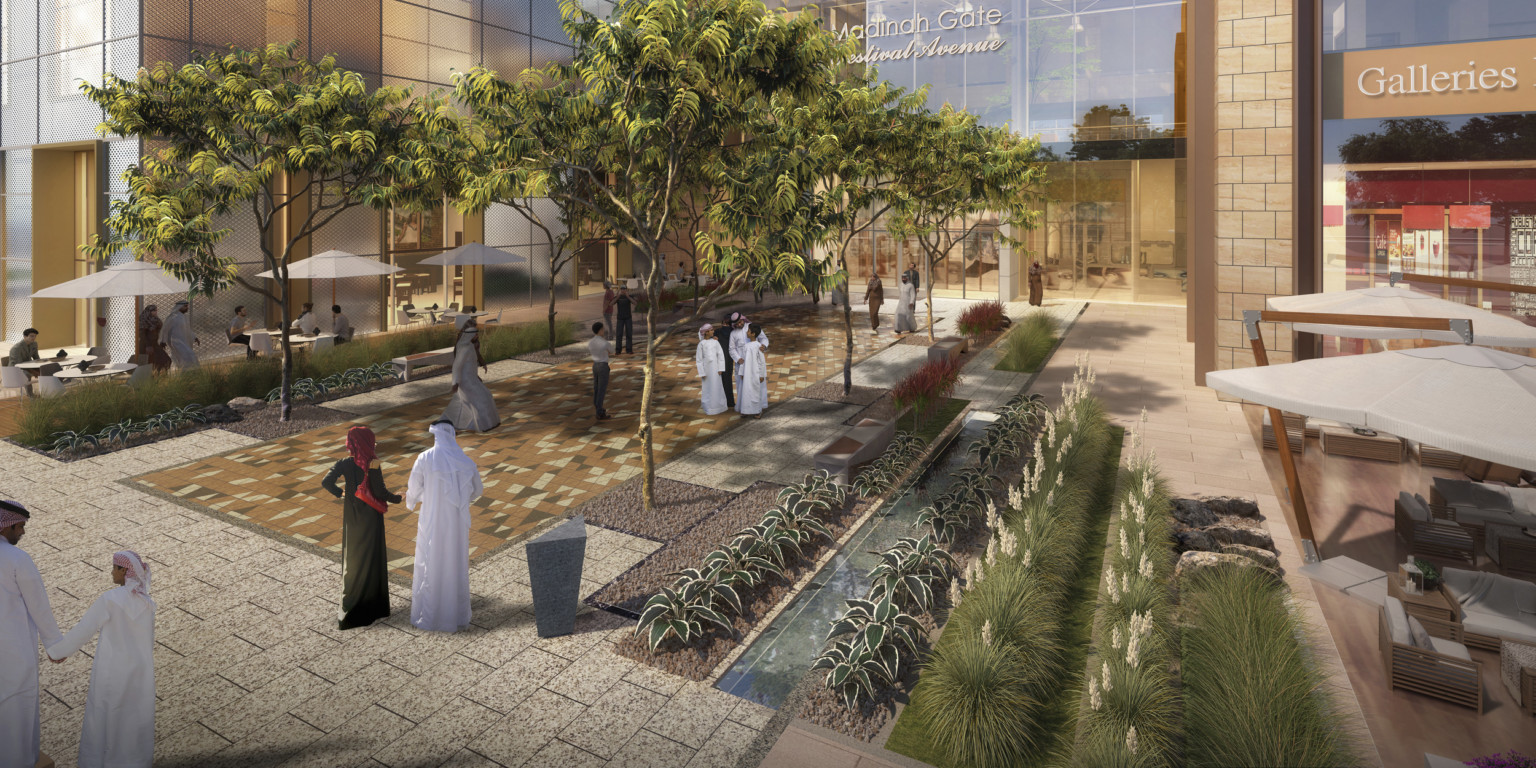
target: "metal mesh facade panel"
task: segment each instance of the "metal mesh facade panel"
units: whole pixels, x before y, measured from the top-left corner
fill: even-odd
[[[3,180],[0,184],[0,208],[5,220],[5,242],[0,267],[4,273],[3,339],[12,342],[20,339],[20,332],[31,323],[32,261],[32,241],[31,200],[32,162],[30,150],[10,150],[0,155],[0,164],[3,168]]]
[[[143,34],[162,37],[186,39],[190,33],[189,3],[185,0],[143,0]]]
[[[380,258],[380,214],[372,209],[359,206],[348,210],[335,218],[312,238],[314,254],[335,249],[374,259]],[[342,278],[334,282],[335,298],[358,332],[372,332],[380,329],[380,298],[383,288],[382,277]],[[332,294],[332,280],[311,280],[311,296],[317,307],[327,310],[330,305]]]
[[[537,38],[531,38],[531,59],[534,67],[542,67],[550,63],[569,64],[573,57],[573,49],[567,45],[551,42]]]
[[[103,303],[103,315],[109,319],[103,333],[103,342],[108,348],[113,360],[126,361],[136,353],[136,326],[133,321],[138,305],[133,297],[107,299]],[[138,139],[122,139],[106,143],[106,174],[108,201],[126,201],[129,192],[128,185],[122,178],[123,172],[138,160],[141,143]],[[132,260],[132,253],[127,249],[119,249],[108,258],[108,266],[126,263]]]
[[[531,0],[530,4],[532,24],[530,33],[534,36],[554,41],[568,42],[568,38],[563,29],[560,11],[560,0]]]
[[[531,27],[530,8],[528,0],[485,0],[482,17],[486,24],[517,32],[528,33]]]
[[[0,106],[0,144],[11,146],[25,146],[37,143],[38,129],[37,115],[38,59],[29,60],[3,65],[3,75],[5,86],[4,106]]]
[[[106,44],[106,71],[120,78],[128,80],[134,79],[140,66],[139,47],[139,42],[136,37],[131,39],[110,42]]]
[[[111,40],[137,37],[140,32],[140,7],[138,2],[125,2],[121,0],[108,0],[106,39]]]
[[[222,52],[232,45],[247,49],[258,48],[266,44],[266,0],[192,0],[192,38],[199,49],[211,52]]]
[[[34,56],[37,52],[37,17],[30,4],[19,3],[8,0],[3,4],[4,20],[7,31],[6,39],[0,43],[0,61],[10,62],[22,58]]]
[[[145,36],[143,40],[143,61],[145,66],[152,67],[162,62],[167,62],[176,67],[187,64],[190,60],[191,44],[181,39],[169,39]]]
[[[530,226],[525,218],[509,205],[494,204],[484,213],[485,243],[494,247],[514,246],[526,244],[532,241]]]
[[[80,80],[86,80],[99,85],[101,73],[105,70],[104,58],[104,46],[98,44],[63,53],[49,54],[39,58],[39,68],[41,89],[39,103],[39,143],[91,140],[96,138],[95,128],[103,118],[103,111],[79,92]]]
[[[484,29],[484,51],[483,64],[486,68],[497,72],[509,80],[531,65],[528,37],[488,25]]]
[[[291,41],[299,41],[301,51],[308,51],[309,25],[308,3],[297,0],[266,0],[266,41],[270,44],[274,43],[281,44]]]
[[[316,0],[310,3],[311,33],[311,57],[316,60],[330,53],[336,54],[338,63],[343,67],[373,73],[388,71],[381,68],[381,14],[379,0]]]

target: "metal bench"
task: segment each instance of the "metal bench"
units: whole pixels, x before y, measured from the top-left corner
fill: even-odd
[[[427,366],[446,365],[452,365],[455,350],[451,347],[395,358],[391,360],[396,376],[410,382],[413,369]]]

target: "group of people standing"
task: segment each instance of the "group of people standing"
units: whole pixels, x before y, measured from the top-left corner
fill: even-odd
[[[915,308],[920,282],[919,272],[912,265],[901,274],[895,324],[895,333],[903,335],[917,331]],[[866,285],[865,299],[869,309],[872,333],[878,333],[880,324],[880,311],[884,303],[884,295],[883,282],[874,267],[871,267],[869,280]]]
[[[696,357],[696,365],[701,384],[702,407],[706,415],[715,415],[734,408],[744,417],[759,418],[767,406],[767,374],[765,350],[771,344],[766,331],[739,312],[732,312],[726,319],[725,325],[732,330],[725,336],[717,335],[714,325],[707,323],[700,328]]]
[[[138,319],[137,350],[157,373],[166,370],[173,365],[179,369],[194,368],[200,366],[194,346],[201,342],[193,333],[189,313],[190,305],[187,300],[176,301],[169,318],[163,320],[159,317],[157,305],[151,304],[144,307]]]

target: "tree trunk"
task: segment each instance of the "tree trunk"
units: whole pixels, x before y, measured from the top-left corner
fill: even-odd
[[[843,297],[843,314],[846,346],[845,347],[845,358],[843,364],[843,392],[845,396],[851,394],[851,372],[854,343],[854,337],[851,316],[851,300],[848,286],[842,291]]]
[[[285,422],[290,420],[292,404],[293,359],[290,341],[290,292],[287,284],[285,267],[282,271],[283,279],[277,281],[280,297],[280,343],[282,354],[280,389],[280,421]]]
[[[551,278],[549,285],[548,332],[548,339],[549,353],[552,357],[555,353],[556,343],[555,323],[556,317],[556,295],[554,274],[552,262]]]
[[[927,306],[926,312],[927,316],[928,332],[930,342],[935,342],[932,299],[933,282],[932,275],[933,258],[930,256],[928,259],[925,295]]]
[[[646,312],[647,326],[647,336],[640,409],[638,435],[641,441],[643,509],[647,512],[655,512],[655,460],[653,450],[651,412],[655,373],[656,336],[654,332],[657,307],[659,303],[653,266],[652,280],[647,281],[647,292],[651,298]]]

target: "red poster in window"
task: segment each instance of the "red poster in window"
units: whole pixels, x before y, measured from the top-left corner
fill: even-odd
[[[1445,207],[1440,205],[1403,205],[1402,210],[1402,223],[1404,229],[1413,230],[1441,230],[1445,224]]]
[[[1450,205],[1450,226],[1456,228],[1465,228],[1480,229],[1489,228],[1491,224],[1491,205]]]
[[[1344,210],[1342,205],[1324,205],[1322,213],[1322,225],[1326,227],[1337,226],[1342,226],[1344,223]]]

